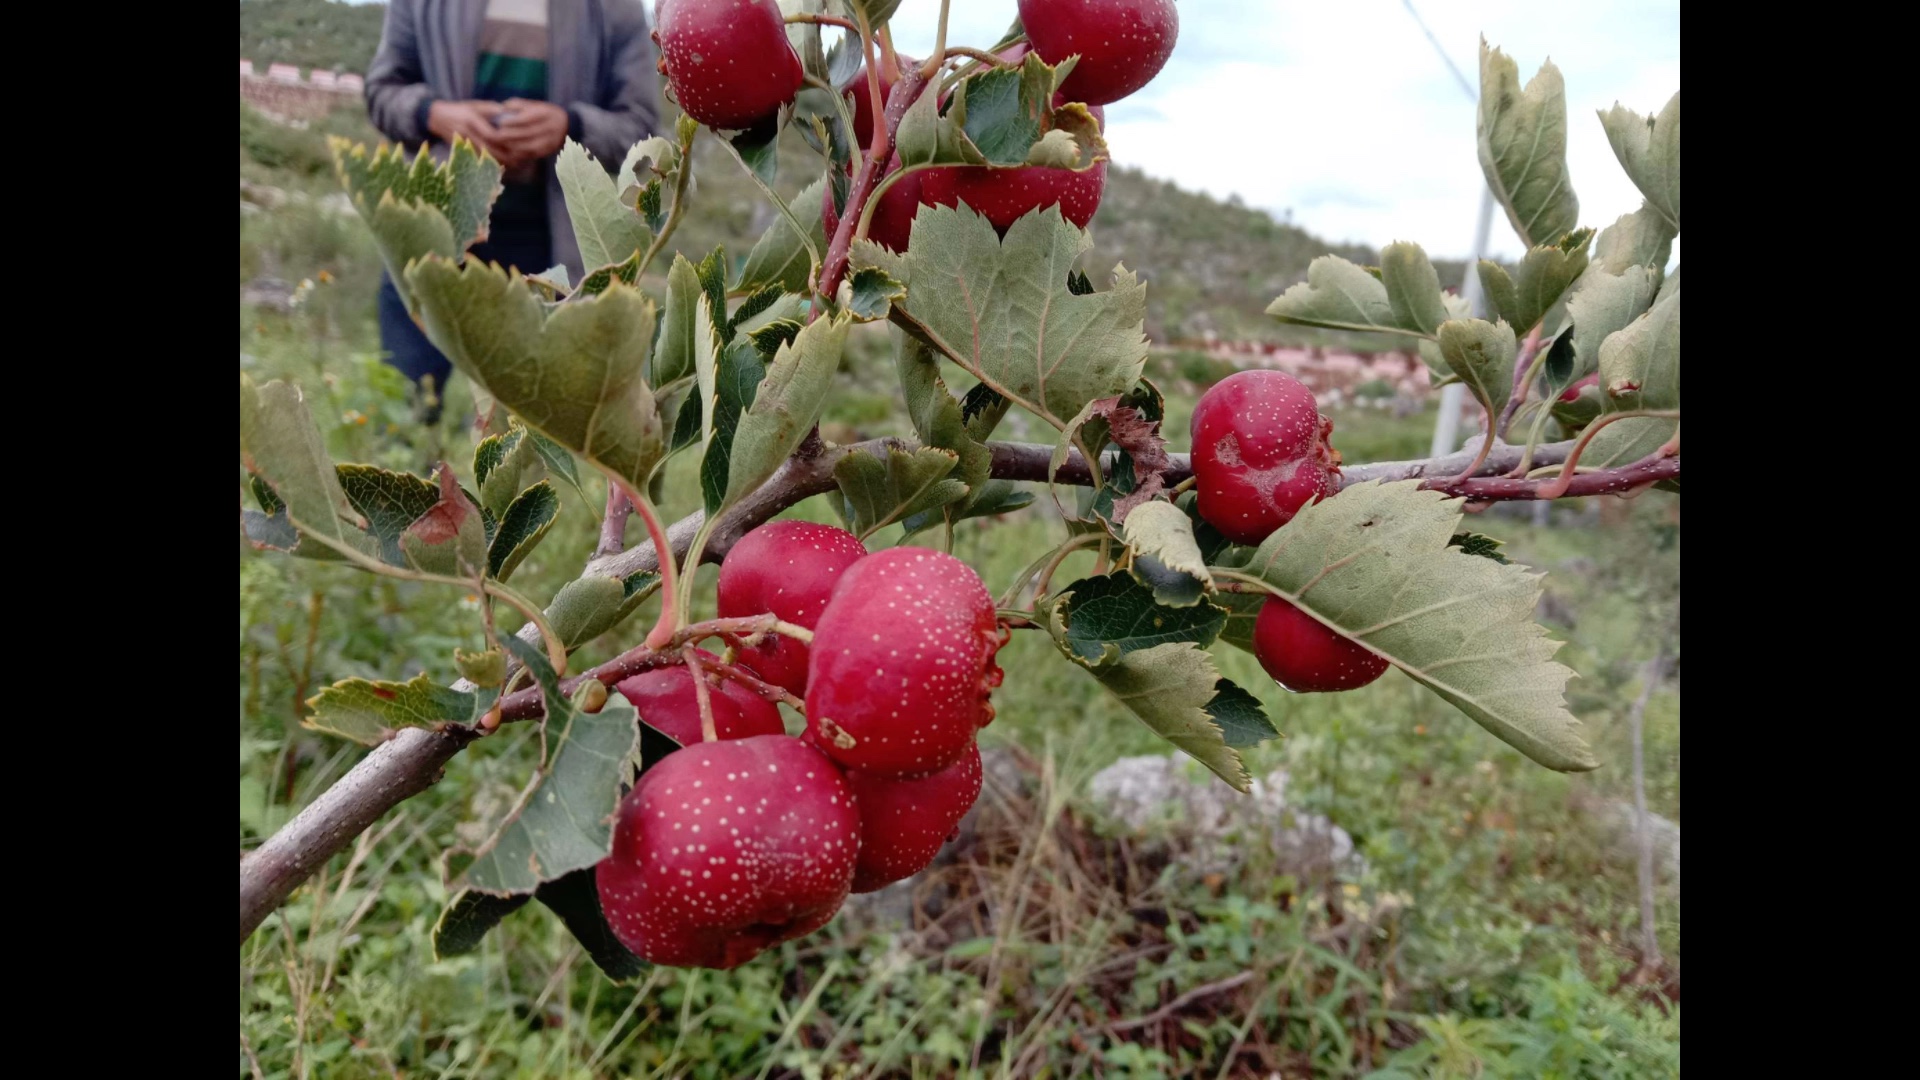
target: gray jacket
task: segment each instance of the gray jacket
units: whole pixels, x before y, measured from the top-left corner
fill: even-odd
[[[632,145],[655,132],[659,117],[656,53],[640,0],[549,0],[548,100],[568,109],[571,136],[612,172]],[[381,43],[366,77],[366,96],[371,123],[388,137],[411,148],[432,140],[426,120],[433,101],[471,97],[486,0],[389,0]],[[554,158],[544,162],[554,264],[565,264],[577,282],[585,271],[554,171]],[[435,157],[444,155],[445,145],[435,144]]]

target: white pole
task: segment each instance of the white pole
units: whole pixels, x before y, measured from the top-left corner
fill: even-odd
[[[1462,294],[1468,301],[1473,317],[1480,318],[1485,316],[1485,303],[1476,266],[1485,255],[1489,241],[1495,200],[1490,188],[1484,190],[1477,226],[1473,252],[1468,262],[1462,285]],[[1456,382],[1442,388],[1438,417],[1429,456],[1440,457],[1458,450],[1460,421],[1465,395],[1465,386]]]

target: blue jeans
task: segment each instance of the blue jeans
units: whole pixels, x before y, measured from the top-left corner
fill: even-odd
[[[494,262],[526,274],[540,273],[551,266],[550,228],[545,209],[544,190],[541,185],[514,186],[504,190],[493,211],[488,240],[472,247],[468,255],[484,262]],[[431,376],[436,397],[441,394],[453,369],[451,363],[427,338],[413,320],[390,277],[383,270],[378,298],[378,316],[383,359],[417,384]],[[439,416],[435,406],[430,419]]]

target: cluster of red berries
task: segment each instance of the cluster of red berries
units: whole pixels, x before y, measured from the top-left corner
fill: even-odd
[[[980,794],[983,777],[976,732],[994,718],[989,696],[1003,676],[994,659],[1003,639],[990,595],[971,568],[944,552],[906,546],[870,554],[855,536],[837,528],[792,521],[763,525],[740,540],[723,560],[717,604],[722,618],[770,614],[813,631],[812,645],[775,634],[741,648],[735,664],[805,700],[808,727],[799,737],[788,736],[776,706],[732,680],[678,666],[647,672],[617,685],[647,723],[683,744],[648,770],[618,808],[611,851],[595,875],[603,909],[616,936],[638,957],[668,966],[732,969],[774,944],[810,933],[828,922],[851,892],[867,892],[911,876],[928,866]],[[695,677],[708,677],[716,740],[702,743]]]
[[[745,129],[764,123],[794,96],[804,83],[804,70],[785,33],[783,18],[776,0],[739,0],[725,4],[699,0],[658,0],[655,37],[661,48],[661,66],[683,111],[714,128]],[[1084,104],[1104,131],[1104,105],[1122,99],[1146,85],[1165,65],[1177,39],[1179,18],[1174,0],[1020,0],[1019,11],[1028,38],[997,54],[1003,61],[1018,64],[1030,50],[1055,67],[1073,55],[1080,58],[1052,102],[1055,109],[1074,102]],[[1034,210],[1057,204],[1066,220],[1084,229],[1099,207],[1107,169],[1104,157],[1089,168],[950,166],[908,173],[883,191],[869,224],[868,239],[896,251],[905,251],[919,206],[967,204],[1003,235],[1017,219]],[[875,117],[864,64],[847,85],[855,139],[862,148],[872,145]],[[887,52],[878,75],[883,101],[912,60]],[[836,232],[841,217],[830,184],[823,193],[823,222],[828,236]],[[896,154],[879,179],[902,168]]]
[[[1329,442],[1333,422],[1319,413],[1313,394],[1303,383],[1280,371],[1250,370],[1235,373],[1209,389],[1199,400],[1192,417],[1192,461],[1199,515],[1233,543],[1255,546],[1294,517],[1310,500],[1331,497],[1338,489],[1340,458]],[[1386,672],[1388,661],[1330,628],[1292,603],[1277,596],[1266,599],[1255,622],[1254,653],[1266,671],[1283,686],[1297,692],[1348,690],[1369,684]]]

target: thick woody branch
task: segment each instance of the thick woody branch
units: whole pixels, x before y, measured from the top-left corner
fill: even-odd
[[[405,729],[374,751],[240,864],[242,941],[315,870],[392,807],[433,785],[447,762],[473,737],[468,733]],[[882,453],[898,440],[882,438],[840,447],[827,447],[812,438],[758,490],[727,510],[705,547],[704,560],[716,562],[748,531],[804,499],[834,489],[833,468],[847,453]],[[1524,448],[1497,442],[1472,478],[1458,479],[1477,454],[1473,448],[1443,458],[1353,466],[1343,469],[1343,486],[1368,480],[1423,479],[1428,487],[1473,500],[1536,499],[1561,481],[1556,477],[1532,480],[1501,477],[1519,464]],[[1625,467],[1578,474],[1565,488],[1566,497],[1624,493],[1679,475],[1679,458],[1655,456]],[[992,443],[991,472],[996,479],[1045,482],[1054,447],[1046,444]],[[596,554],[586,573],[620,576],[659,568],[656,546],[649,542],[616,554]],[[666,661],[659,655],[637,650],[584,674],[612,681]],[[704,519],[697,512],[666,529],[666,541],[675,558],[683,557]],[[1075,451],[1054,476],[1055,483],[1086,486],[1091,480],[1086,461]],[[502,701],[505,720],[539,715],[538,698],[524,692]],[[1536,447],[1533,464],[1544,466],[1564,463],[1574,443],[1564,442]],[[1189,455],[1172,453],[1171,485],[1190,476]],[[530,623],[521,636],[538,636]]]

